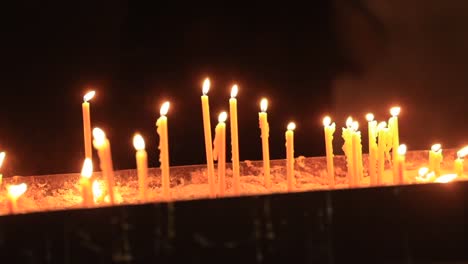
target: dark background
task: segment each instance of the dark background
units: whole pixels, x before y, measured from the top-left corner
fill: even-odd
[[[335,135],[335,152],[341,153],[341,127],[350,113],[361,121],[363,133],[367,128],[363,119],[366,112],[373,111],[379,121],[388,119],[388,109],[394,104],[401,104],[401,141],[408,144],[411,149],[425,149],[437,141],[448,147],[458,147],[467,142],[466,108],[468,60],[468,36],[466,32],[468,4],[463,1],[377,1],[319,0],[307,5],[225,2],[205,3],[114,1],[81,1],[74,3],[51,1],[39,2],[22,0],[4,8],[7,29],[2,37],[2,64],[6,70],[0,80],[2,102],[0,106],[0,147],[8,152],[3,172],[7,176],[75,172],[80,170],[83,156],[81,104],[84,93],[91,88],[98,92],[92,103],[92,122],[105,130],[112,144],[115,169],[135,168],[132,135],[139,130],[146,140],[151,166],[157,166],[157,137],[155,126],[161,102],[170,100],[169,124],[171,165],[199,164],[205,162],[200,98],[202,81],[208,75],[212,81],[210,96],[213,128],[220,110],[227,110],[230,88],[234,82],[241,86],[238,97],[241,159],[261,160],[261,150],[258,125],[258,102],[263,95],[270,99],[271,158],[284,158],[284,129],[290,120],[296,121],[296,155],[315,156],[324,154],[321,120],[325,113],[330,113],[339,126]]]

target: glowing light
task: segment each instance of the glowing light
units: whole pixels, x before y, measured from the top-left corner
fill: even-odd
[[[368,113],[367,115],[366,113],[366,119],[369,123],[370,122],[374,120],[374,115],[372,113]]]
[[[399,155],[405,155],[407,151],[407,146],[405,144],[401,144],[398,148],[398,150],[397,151]]]
[[[331,123],[331,118],[328,116],[326,116],[323,120],[323,125],[326,127],[330,125]]]
[[[457,152],[457,157],[461,159],[465,157],[467,154],[468,156],[468,146],[466,146],[464,147]]]
[[[203,87],[202,89],[203,95],[206,95],[208,92],[210,88],[211,84],[210,79],[208,78],[206,78],[203,83]]]
[[[96,145],[101,146],[105,143],[106,136],[103,130],[97,127],[93,129],[93,135]]]
[[[11,185],[7,186],[8,195],[14,199],[17,199],[26,192],[27,188],[27,187],[26,183],[20,183],[22,184],[15,185]]]
[[[0,169],[2,167],[6,154],[5,152],[0,152]]]
[[[431,150],[434,152],[437,152],[441,150],[441,144],[435,144],[431,146]]]
[[[167,115],[170,105],[170,102],[167,101],[163,103],[160,109],[160,115],[163,116]]]
[[[398,116],[400,114],[401,108],[399,107],[392,107],[390,110],[391,115],[394,116]]]
[[[87,93],[86,93],[83,98],[84,102],[87,102],[92,99],[95,95],[95,91],[91,91]]]
[[[357,121],[353,121],[351,127],[354,131],[357,131],[359,127],[359,125]]]
[[[444,175],[443,175],[437,178],[434,182],[439,183],[447,183],[451,182],[457,178],[457,174],[446,174]]]
[[[145,142],[143,138],[140,134],[136,134],[133,139],[133,144],[136,150],[138,151],[140,150],[144,150],[145,148]]]
[[[349,128],[351,128],[353,124],[353,120],[352,117],[348,117],[346,121],[346,126]]]
[[[238,92],[238,84],[237,86],[236,84],[232,86],[231,93],[231,98],[235,98],[237,96]]]
[[[380,122],[377,127],[379,131],[380,130],[385,129],[387,125],[387,123],[385,122]]]
[[[225,112],[221,112],[218,117],[218,121],[221,123],[221,122],[225,122],[227,119],[227,113]]]
[[[421,167],[418,171],[418,175],[421,177],[425,177],[429,172],[429,169],[426,167]]]
[[[296,126],[297,125],[293,122],[291,122],[287,125],[287,129],[293,131],[291,130],[295,130]]]
[[[99,180],[94,180],[92,186],[92,190],[94,201],[94,202],[98,202],[98,201],[102,200],[104,193],[104,182]]]
[[[268,100],[266,98],[262,98],[264,99],[261,99],[260,104],[260,108],[262,112],[266,112],[268,107]]]
[[[86,158],[83,165],[81,173],[81,176],[86,178],[90,178],[92,176],[93,172],[93,167],[92,160],[88,158]]]

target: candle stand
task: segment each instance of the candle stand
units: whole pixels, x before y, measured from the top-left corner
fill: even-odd
[[[62,210],[0,216],[0,256],[11,263],[210,263],[274,262],[283,263],[462,263],[468,262],[468,181],[458,181],[446,184],[421,184],[310,191],[168,202],[154,202],[142,204],[125,204],[85,209],[73,208]],[[26,177],[22,179],[33,189],[41,185],[45,193],[51,193],[71,181],[79,180],[79,174]],[[191,172],[207,168],[202,166],[171,167],[171,186],[191,181]],[[240,175],[245,175],[250,170],[257,175],[261,172],[262,162],[242,162]],[[302,162],[318,171],[326,170],[325,158],[307,158]],[[116,172],[116,179],[137,177],[134,170]],[[427,152],[408,152],[408,160],[420,158],[427,160]],[[343,166],[343,157],[334,157],[338,168]],[[272,161],[272,167],[278,164],[284,166],[285,160]],[[158,170],[150,169],[149,175],[159,174]],[[296,168],[299,172],[302,168],[296,161]],[[5,182],[16,180],[9,178]]]

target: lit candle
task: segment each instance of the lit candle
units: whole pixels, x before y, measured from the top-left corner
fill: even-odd
[[[372,186],[377,184],[377,159],[378,147],[376,139],[377,137],[377,121],[374,120],[374,116],[371,112],[366,115],[366,119],[368,122],[368,136],[369,144],[368,169],[370,180],[370,185]]]
[[[463,147],[465,148],[460,149],[457,153],[457,158],[455,161],[455,170],[458,177],[462,177],[464,172],[464,158],[467,154],[468,156],[468,146]]]
[[[330,188],[333,188],[335,184],[335,180],[334,165],[333,156],[334,158],[333,149],[333,135],[335,131],[336,127],[335,123],[331,123],[331,118],[327,115],[323,120],[325,139],[326,155],[327,165],[328,183]]]
[[[95,91],[91,91],[86,94],[83,96],[84,101],[82,105],[83,125],[84,140],[85,152],[85,158],[88,158],[92,160],[92,149],[91,138],[92,140],[91,133],[91,127],[90,110],[90,106],[89,102],[95,95]]]
[[[231,136],[231,144],[232,158],[233,180],[233,184],[234,194],[238,196],[240,189],[240,173],[239,154],[238,131],[237,105],[237,101],[236,97],[238,92],[238,85],[233,85],[231,92],[231,97],[229,101],[230,109],[230,114]]]
[[[94,203],[94,199],[92,191],[91,180],[91,179],[93,172],[93,165],[91,159],[87,158],[85,158],[81,173],[80,182],[83,204],[84,207],[91,207]]]
[[[431,150],[429,152],[429,170],[434,172],[436,176],[440,176],[441,173],[440,168],[441,163],[443,158],[442,153],[441,144],[435,144],[431,146]]]
[[[394,183],[398,182],[398,172],[395,163],[396,160],[398,155],[399,139],[399,131],[398,120],[398,116],[400,112],[400,107],[394,107],[390,109],[390,112],[392,116],[389,120],[389,124],[388,124],[392,138],[392,161],[393,169]]]
[[[169,159],[168,134],[167,118],[166,115],[168,112],[170,104],[168,101],[162,104],[160,111],[160,117],[156,123],[157,128],[157,132],[160,138],[159,146],[160,154],[160,158],[159,158],[161,166],[162,186],[163,192],[163,196],[166,200],[170,199],[170,192]]]
[[[136,150],[136,157],[137,171],[138,179],[139,193],[139,197],[140,201],[145,201],[147,198],[147,178],[148,170],[147,153],[145,149],[145,142],[143,138],[140,134],[136,134],[133,139],[133,144]]]
[[[377,184],[380,184],[379,185],[383,183],[383,179],[385,167],[385,163],[386,141],[386,135],[388,132],[388,128],[385,127],[387,126],[386,122],[382,122],[377,125],[378,138],[378,155],[377,162],[378,166],[377,173]]]
[[[214,148],[213,152],[214,156],[214,160],[218,160],[218,176],[219,192],[219,196],[224,196],[225,192],[226,184],[225,180],[226,160],[226,126],[225,122],[227,119],[227,112],[221,112],[218,119],[219,122],[216,127],[215,130]]]
[[[394,164],[397,168],[397,174],[398,176],[396,181],[394,181],[394,184],[404,184],[405,182],[405,157],[407,150],[407,148],[405,144],[403,144],[398,147],[397,152],[396,164]]]
[[[96,180],[93,181],[92,186],[92,190],[94,203],[99,203],[103,201],[105,197],[104,196],[104,190],[105,186],[104,182],[96,179]]]
[[[5,152],[0,152],[0,168],[2,167],[6,154]],[[1,172],[0,175],[0,187],[2,184],[3,175]]]
[[[8,209],[10,214],[14,214],[18,211],[17,202],[18,198],[26,192],[27,188],[27,187],[26,183],[20,183],[22,184],[15,185],[11,185],[7,186],[7,203]]]
[[[269,141],[269,124],[267,118],[267,112],[268,103],[267,99],[263,98],[260,103],[261,112],[259,112],[259,124],[261,131],[262,147],[263,163],[264,185],[268,190],[271,186],[270,170]]]
[[[295,183],[294,180],[294,131],[296,127],[295,123],[291,122],[287,125],[287,130],[285,134],[286,144],[287,162],[286,166],[287,168],[287,179],[288,191],[292,191],[294,188]]]
[[[355,121],[352,124],[352,147],[353,155],[352,153],[353,161],[354,175],[354,179],[353,186],[359,186],[362,179],[363,173],[362,151],[361,137],[361,133],[358,129],[358,123],[359,122]]]
[[[346,121],[346,128],[342,128],[342,136],[344,140],[343,150],[346,158],[347,170],[348,186],[354,186],[354,174],[355,170],[353,166],[353,134],[352,127],[353,121],[352,117],[348,117]]]
[[[106,185],[111,205],[114,204],[115,200],[114,187],[114,175],[112,159],[110,143],[105,134],[104,131],[99,128],[93,128],[93,135],[94,139],[93,144],[97,151],[98,151],[98,155],[100,160],[100,165],[102,172],[104,178],[106,182]]]
[[[210,197],[214,198],[216,196],[216,192],[214,178],[214,163],[212,149],[211,123],[210,119],[209,100],[207,94],[210,88],[210,81],[207,77],[203,84],[203,95],[201,96],[203,119],[204,131],[205,145],[207,165],[207,171],[208,181],[210,193]]]

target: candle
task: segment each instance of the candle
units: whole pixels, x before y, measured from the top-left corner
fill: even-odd
[[[145,201],[147,198],[147,178],[148,170],[147,153],[145,149],[145,142],[143,138],[140,134],[136,134],[133,139],[133,144],[136,151],[136,157],[137,171],[138,179],[139,193],[139,197],[140,201]]]
[[[231,97],[229,101],[230,109],[230,114],[231,136],[231,142],[232,160],[233,178],[233,182],[234,194],[238,196],[240,189],[240,173],[239,154],[238,131],[237,105],[237,101],[236,97],[238,92],[238,85],[233,85],[231,92]]]
[[[261,131],[262,146],[263,164],[264,184],[267,189],[270,189],[271,185],[270,172],[270,168],[269,145],[269,124],[267,119],[267,115],[266,110],[267,112],[268,103],[267,99],[263,98],[260,102],[260,106],[261,112],[259,112],[259,124]]]
[[[92,154],[91,135],[91,131],[90,110],[90,106],[89,102],[95,95],[95,91],[91,91],[87,93],[83,96],[84,101],[82,105],[83,125],[84,140],[85,154],[85,158],[88,158],[92,160]]]
[[[11,185],[7,186],[7,206],[10,214],[14,214],[18,211],[17,202],[17,201],[21,195],[22,195],[26,192],[27,188],[27,187],[26,183],[20,183],[22,184],[15,185]]]
[[[351,127],[353,122],[353,121],[352,117],[348,117],[346,121],[346,128],[342,128],[342,136],[344,140],[344,144],[342,148],[345,154],[346,159],[347,169],[348,186],[354,186],[354,177],[353,156],[353,132]]]
[[[211,123],[210,120],[209,99],[207,95],[210,87],[210,81],[207,77],[203,84],[203,95],[201,96],[202,108],[203,120],[204,130],[205,146],[207,165],[207,171],[208,181],[210,193],[210,197],[214,198],[216,195],[214,177],[214,165],[212,149]]]
[[[93,165],[91,159],[87,158],[86,157],[82,168],[80,180],[80,185],[82,194],[83,206],[85,207],[89,207],[93,205],[94,203],[94,199],[92,191],[91,180],[91,179],[93,172]]]
[[[429,170],[434,172],[436,176],[440,176],[441,172],[440,171],[440,165],[443,158],[442,153],[441,144],[435,144],[431,146],[431,150],[429,152]]]
[[[105,199],[104,194],[104,182],[96,179],[96,180],[93,181],[92,186],[93,200],[95,203],[99,203],[103,201]]]
[[[358,123],[359,122],[355,121],[352,124],[352,147],[353,155],[352,153],[353,161],[354,175],[354,179],[353,186],[359,186],[362,179],[363,173],[362,151],[361,137],[361,133],[358,129]]]
[[[370,180],[370,185],[372,186],[377,184],[377,160],[378,146],[376,141],[377,135],[377,121],[374,120],[374,116],[371,112],[366,115],[366,119],[368,122],[368,134],[369,148],[368,165],[368,169]]]
[[[335,123],[331,123],[331,118],[327,115],[323,120],[325,139],[326,155],[327,165],[328,183],[331,189],[332,188],[333,188],[335,184],[335,180],[334,165],[333,156],[334,158],[333,149],[333,135],[335,131],[336,127]]]
[[[395,163],[396,160],[398,155],[397,151],[400,144],[399,143],[399,131],[398,120],[398,116],[400,112],[400,107],[393,107],[389,110],[392,116],[389,120],[389,124],[390,133],[392,137],[392,157],[393,169],[394,183],[398,182],[398,172]]]
[[[407,148],[405,144],[403,144],[398,147],[397,152],[396,164],[393,164],[396,166],[397,170],[397,176],[398,174],[397,180],[393,183],[396,184],[404,184],[405,182],[405,157],[407,150]]]
[[[294,156],[294,131],[296,127],[295,123],[291,122],[287,125],[287,130],[285,134],[286,143],[287,165],[286,163],[287,171],[287,181],[288,191],[292,191],[294,188]]]
[[[460,149],[457,153],[457,158],[455,161],[455,170],[458,177],[462,177],[464,172],[464,158],[467,154],[468,156],[468,146],[463,147],[465,148]]]
[[[6,154],[5,152],[0,152],[0,168],[2,167]],[[3,175],[1,172],[0,175],[0,187],[2,184]]]
[[[157,128],[157,132],[160,138],[159,146],[160,154],[161,174],[162,178],[161,183],[162,181],[163,196],[166,200],[170,199],[170,192],[169,159],[168,134],[167,118],[166,115],[168,112],[170,104],[168,101],[162,104],[160,111],[160,117],[156,123]]]
[[[227,119],[227,112],[221,112],[218,119],[219,122],[215,129],[215,135],[213,155],[214,155],[214,160],[218,160],[218,176],[219,192],[219,196],[224,196],[225,192],[226,184],[225,180],[226,160],[226,126],[225,122]]]
[[[385,166],[385,162],[386,142],[386,135],[388,132],[388,128],[385,127],[387,126],[386,122],[382,122],[377,125],[378,138],[378,147],[377,156],[378,154],[377,162],[378,166],[377,173],[377,184],[380,184],[379,185],[383,183],[383,179]]]
[[[111,152],[111,148],[110,143],[105,134],[100,128],[93,128],[93,134],[94,140],[93,144],[97,151],[98,151],[98,155],[100,160],[100,165],[104,179],[105,179],[107,190],[111,204],[114,204],[115,200],[114,187],[114,176],[112,159]]]

